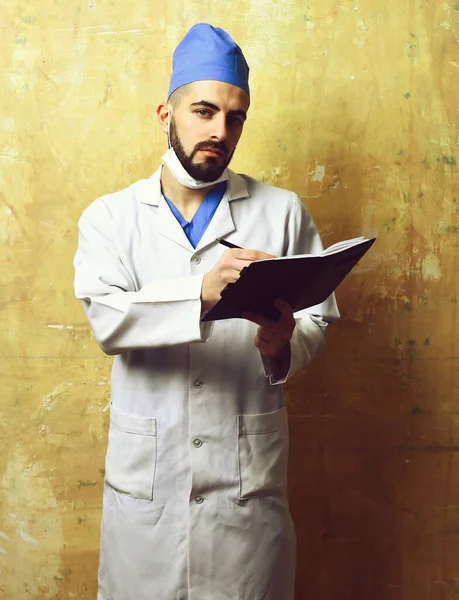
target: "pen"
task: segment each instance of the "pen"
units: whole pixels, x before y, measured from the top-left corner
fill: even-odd
[[[241,247],[231,243],[223,239],[217,238],[217,241],[221,244],[229,248],[236,248],[241,249]]]

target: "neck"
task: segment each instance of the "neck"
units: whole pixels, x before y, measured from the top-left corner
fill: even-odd
[[[198,206],[215,185],[216,184],[211,184],[207,187],[199,189],[191,189],[178,182],[173,176],[167,166],[163,163],[161,174],[161,189],[163,194],[181,211],[181,208],[192,208]]]

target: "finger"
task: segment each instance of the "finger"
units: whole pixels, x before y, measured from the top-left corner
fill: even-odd
[[[252,254],[250,250],[249,253],[244,255],[239,256],[234,254],[230,254],[226,256],[224,261],[222,262],[222,266],[233,268],[239,271],[241,271],[245,268],[250,266],[253,262],[267,258],[272,258],[272,255],[266,255],[263,253],[258,253]]]
[[[255,339],[255,346],[263,356],[273,357],[277,355],[282,348],[275,347],[270,344],[266,342],[258,336]]]
[[[277,308],[279,309],[282,314],[293,314],[292,308],[288,302],[280,298],[277,298],[274,303]]]
[[[281,316],[280,318],[284,323],[289,324],[295,326],[295,320],[293,312],[291,307],[289,303],[281,299],[275,299],[277,300],[273,303],[280,312]]]
[[[242,249],[232,249],[231,254],[235,257],[242,260],[247,261],[253,262],[253,261],[269,259],[275,258],[275,256],[261,251],[256,250]]]
[[[226,285],[234,283],[240,278],[240,272],[234,269],[230,269],[228,268],[221,272],[220,277],[221,280],[224,285]]]
[[[239,271],[241,271],[245,268],[250,266],[254,261],[239,259],[233,259],[231,263],[232,267],[238,270]]]
[[[253,313],[243,313],[246,315],[253,315],[256,319],[247,319],[255,323],[259,320],[264,320],[273,323],[273,327],[265,327],[261,324],[258,330],[258,335],[267,342],[282,347],[291,340],[294,326],[288,325],[279,325],[279,322],[273,322],[265,319]]]
[[[268,349],[270,345],[269,342],[264,339],[260,334],[260,330],[259,329],[254,339],[255,346],[259,349],[262,347],[266,350]]]
[[[244,313],[248,319],[253,321],[262,326],[274,330],[274,326],[281,324],[281,321],[288,323],[294,322],[294,318],[292,310],[289,304],[285,301],[281,299],[276,299],[274,303],[275,307],[280,311],[280,317],[276,321],[269,319],[258,314],[250,311]]]
[[[247,261],[239,259],[233,257],[229,257],[225,262],[221,264],[221,272],[228,271],[237,271],[239,274],[244,268],[249,267],[252,261]]]
[[[268,344],[275,345],[281,345],[287,342],[274,333],[264,328],[260,327],[257,333],[258,337]]]

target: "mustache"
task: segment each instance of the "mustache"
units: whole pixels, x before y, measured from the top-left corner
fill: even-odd
[[[193,157],[197,151],[202,150],[214,150],[221,153],[225,158],[228,156],[229,152],[228,148],[226,146],[223,142],[212,142],[210,141],[206,142],[201,142],[197,143],[193,152]]]

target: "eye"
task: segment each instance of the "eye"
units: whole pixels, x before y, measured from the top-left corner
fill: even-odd
[[[199,109],[195,112],[200,116],[203,117],[207,117],[211,114],[209,110],[202,108],[204,109]]]

